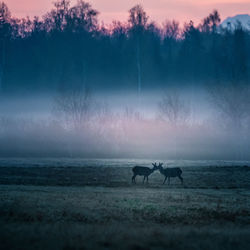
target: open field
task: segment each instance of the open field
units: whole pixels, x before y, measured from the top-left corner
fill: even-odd
[[[201,168],[193,167],[183,167],[184,186],[181,185],[178,179],[171,179],[171,186],[161,184],[163,178],[158,171],[149,177],[149,184],[141,185],[142,178],[138,178],[137,185],[131,185],[131,168],[127,167],[0,167],[0,243],[2,249],[168,249],[250,249],[250,174],[249,167],[220,167],[210,166]]]
[[[32,185],[53,186],[92,186],[115,187],[131,187],[132,167],[104,166],[98,166],[94,167],[88,166],[83,167],[67,166],[64,167],[35,166],[31,167],[0,167],[0,184]],[[246,166],[214,166],[192,167],[182,167],[184,182],[184,186],[180,185],[179,179],[175,178],[171,178],[171,188],[213,188],[217,189],[224,188],[230,189],[245,188],[250,189],[250,167]],[[164,177],[156,170],[149,178],[149,187],[154,188],[162,188],[162,184]],[[142,185],[142,177],[137,177],[137,183]]]

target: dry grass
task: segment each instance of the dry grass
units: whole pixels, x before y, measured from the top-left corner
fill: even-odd
[[[128,167],[90,167],[86,166],[84,167],[0,167],[0,184],[34,185],[55,186],[93,186],[116,187],[131,187],[132,170]],[[220,167],[213,166],[209,167],[183,167],[184,188],[213,188],[217,189],[224,188],[230,189],[245,188],[250,189],[250,167],[244,166]],[[157,170],[149,177],[150,187],[153,188],[162,188],[162,183],[164,178]],[[181,187],[179,179],[171,178],[171,187],[177,188]],[[142,179],[139,177],[136,182],[141,185]]]
[[[74,168],[53,168],[50,173],[49,168],[1,168],[0,183],[7,183],[13,185],[0,185],[0,242],[2,249],[168,249],[248,249],[250,245],[249,231],[250,227],[250,212],[249,171],[245,168],[214,168],[190,169],[184,169],[185,187],[181,186],[177,179],[172,181],[172,186],[160,185],[163,177],[156,173],[151,177],[148,185],[134,185],[130,183],[131,173],[128,168],[92,168],[86,169]],[[15,185],[22,180],[24,185]]]

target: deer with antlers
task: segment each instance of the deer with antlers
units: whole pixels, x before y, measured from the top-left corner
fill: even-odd
[[[183,183],[183,177],[181,176],[182,172],[182,170],[181,169],[177,167],[178,168],[164,168],[162,167],[163,163],[159,163],[158,168],[161,174],[165,176],[165,178],[163,182],[164,185],[166,181],[168,178],[168,185],[170,185],[170,177],[178,177],[181,181],[182,185]]]
[[[137,166],[133,167],[132,172],[133,170],[132,183],[136,183],[135,179],[137,175],[142,176],[144,176],[143,182],[143,184],[146,178],[147,180],[147,184],[148,182],[148,176],[154,172],[156,170],[158,170],[158,167],[156,163],[152,163],[153,167],[154,168],[145,167],[141,166]]]

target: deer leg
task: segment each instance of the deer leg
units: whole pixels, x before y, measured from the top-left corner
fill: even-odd
[[[146,177],[147,176],[144,176],[143,181],[143,185]]]
[[[166,176],[163,182],[163,186],[165,183],[167,178]]]
[[[170,185],[170,177],[168,177],[168,185]]]
[[[147,177],[147,184],[148,182],[148,175]]]
[[[135,180],[136,175],[133,175],[132,179],[132,183],[136,183]]]
[[[178,176],[181,181],[182,186],[183,184],[183,178],[180,176]]]

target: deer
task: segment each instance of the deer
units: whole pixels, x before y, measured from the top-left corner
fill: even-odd
[[[170,185],[170,177],[177,177],[181,180],[181,184],[183,184],[183,178],[181,177],[182,171],[181,169],[177,167],[178,168],[164,168],[162,167],[163,163],[159,163],[158,168],[161,174],[165,176],[165,178],[163,182],[163,186],[168,178],[168,185]]]
[[[153,167],[153,168],[146,167],[140,166],[134,166],[132,170],[133,171],[132,182],[132,183],[136,183],[135,179],[137,175],[142,176],[144,176],[143,183],[143,185],[146,178],[147,180],[147,184],[148,182],[148,176],[154,172],[154,171],[158,170],[158,167],[156,163],[152,163]]]

